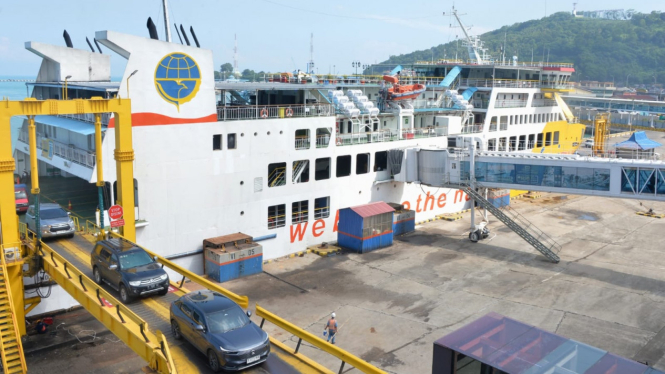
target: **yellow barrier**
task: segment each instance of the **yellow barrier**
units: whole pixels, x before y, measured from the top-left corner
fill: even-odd
[[[133,243],[144,250],[152,257],[157,257],[158,262],[182,275],[183,277],[180,283],[180,287],[182,287],[186,278],[187,278],[210,290],[218,292],[232,300],[245,309],[249,306],[249,301],[247,296],[240,296],[188,270],[153,252],[135,243]],[[119,238],[126,240],[122,235],[114,232],[109,232],[110,235]]]
[[[157,331],[157,336],[151,333],[146,322],[72,265],[63,257],[43,242],[39,242],[40,248],[35,248],[33,243],[27,244],[33,252],[42,256],[43,267],[50,277],[71,295],[89,312],[143,359],[147,361],[152,369],[160,373],[169,374],[176,373],[167,343],[161,332]]]
[[[342,372],[346,363],[354,367],[364,373],[376,374],[381,373],[386,374],[386,372],[351,354],[335,345],[329,343],[315,335],[283,319],[261,307],[257,303],[256,308],[256,315],[262,318],[261,328],[266,320],[299,338],[297,346],[294,352],[297,356],[302,340],[304,340],[316,347],[340,359],[342,362],[339,372]]]

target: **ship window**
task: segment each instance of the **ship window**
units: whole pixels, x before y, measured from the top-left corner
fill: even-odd
[[[347,133],[352,133],[353,131],[352,125],[352,121],[348,121],[347,126]]]
[[[539,133],[538,135],[537,133],[537,142],[536,147],[538,148],[543,147],[543,133]]]
[[[382,171],[387,169],[387,151],[381,151],[375,153],[375,161],[374,170],[375,172]]]
[[[268,229],[272,229],[285,226],[285,204],[279,204],[281,205],[268,206]]]
[[[139,206],[138,183],[136,179],[135,179],[133,180],[134,200],[134,206],[137,207]],[[113,182],[113,189],[114,203],[117,204],[119,197],[117,187],[117,181]],[[106,205],[106,204],[111,202],[106,199],[105,200],[105,208],[109,208],[111,204]],[[108,188],[110,188],[110,183],[106,182],[108,184]]]
[[[553,134],[553,145],[558,145],[559,143],[559,139],[560,133],[559,131],[555,131]]]
[[[511,136],[509,140],[509,151],[511,152],[516,150],[517,146],[517,136]]]
[[[268,186],[271,187],[284,186],[286,183],[286,162],[276,163],[269,164],[268,173]]]
[[[496,139],[489,139],[488,142],[488,151],[496,151]]]
[[[368,100],[371,100],[371,93],[368,93],[367,96],[368,96]]]
[[[315,198],[314,215],[314,219],[319,219],[328,218],[330,214],[330,197]]]
[[[350,155],[346,155],[344,156],[338,156],[337,158],[336,169],[336,177],[345,177],[350,175],[351,173],[351,163],[352,159]]]
[[[509,117],[509,124],[511,125],[515,124],[513,123],[514,117],[513,115],[512,115],[510,116]]]
[[[331,135],[331,128],[317,128],[316,133],[316,147],[319,148],[326,148],[328,147]]]
[[[236,134],[234,133],[232,133],[227,135],[227,148],[230,149],[236,149]]]
[[[497,118],[496,116],[492,116],[490,122],[490,131],[497,131]]]
[[[545,136],[545,145],[548,146],[552,145],[552,134],[551,132],[547,132]]]
[[[300,129],[295,131],[295,149],[298,150],[302,150],[309,149],[310,147],[310,130],[308,129]]]
[[[304,183],[309,181],[309,160],[299,160],[293,162],[292,171],[292,179],[293,183]]]
[[[315,160],[315,180],[325,180],[330,178],[330,158],[320,158]]]
[[[522,151],[526,149],[526,135],[521,135],[519,138],[518,150]]]
[[[506,151],[506,144],[507,138],[503,137],[499,139],[499,151]]]
[[[222,135],[220,134],[215,134],[217,135],[213,135],[213,150],[221,150],[222,148]]]
[[[500,130],[507,130],[508,128],[508,121],[507,116],[501,116],[500,119]]]
[[[527,123],[533,123],[533,116],[531,113],[529,116],[529,122]]]
[[[308,200],[303,201],[295,202],[292,203],[292,224],[297,224],[303,222],[308,222]]]
[[[528,140],[528,149],[533,149],[535,144],[535,134],[530,134]]]
[[[356,159],[356,174],[365,174],[369,172],[370,157],[370,153],[364,153],[360,154],[357,154]]]

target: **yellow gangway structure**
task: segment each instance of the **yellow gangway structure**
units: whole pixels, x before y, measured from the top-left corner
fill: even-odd
[[[8,374],[21,373],[27,373],[27,368],[21,342],[21,336],[12,299],[11,285],[7,276],[8,270],[4,259],[2,257],[0,267],[0,348],[4,373]]]

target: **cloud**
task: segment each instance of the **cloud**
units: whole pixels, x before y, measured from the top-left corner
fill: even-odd
[[[436,31],[441,33],[446,34],[450,33],[450,29],[444,25],[432,23],[428,21],[423,18],[415,19],[405,19],[391,18],[378,15],[366,15],[364,17],[387,23],[396,24],[402,26],[408,27],[408,28],[425,30]]]

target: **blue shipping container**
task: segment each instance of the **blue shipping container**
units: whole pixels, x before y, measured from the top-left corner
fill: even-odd
[[[338,246],[360,253],[363,253],[388,246],[392,245],[393,239],[393,215],[394,209],[383,202],[377,202],[355,207],[342,209],[339,212],[338,235]],[[367,228],[365,224],[366,219],[368,223]]]
[[[262,272],[263,257],[262,252],[262,246],[255,243],[250,245],[246,244],[240,245],[245,248],[226,251],[221,249],[214,249],[206,248],[205,253],[205,269],[208,277],[218,282],[223,282],[245,276],[255,274]]]

